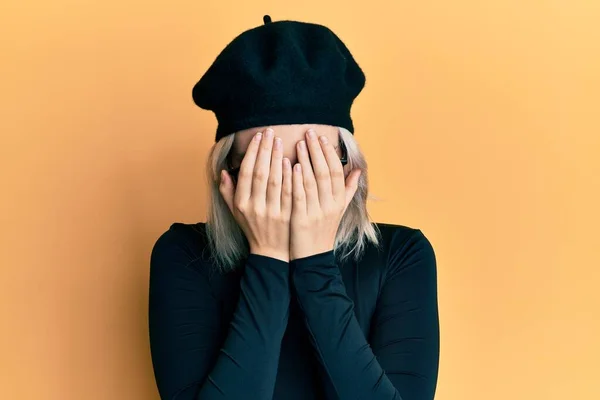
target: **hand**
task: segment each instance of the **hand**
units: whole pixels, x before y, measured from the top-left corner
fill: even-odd
[[[290,261],[332,250],[334,246],[335,238],[342,217],[357,190],[361,169],[353,169],[346,179],[342,164],[335,150],[325,139],[325,143],[316,139],[316,133],[310,129],[307,133],[307,140],[299,142],[297,146],[297,151],[299,163],[295,165],[292,175],[292,208],[290,226]],[[302,142],[308,145],[307,149],[302,149]]]
[[[232,179],[224,169],[221,173],[221,179],[219,190],[237,222],[243,231],[250,245],[250,252],[275,258],[289,262],[289,236],[292,201],[292,175],[290,162],[287,158],[283,161],[283,152],[280,140],[273,150],[274,134],[272,129],[266,129],[265,137],[261,139],[260,132],[255,135],[248,147],[239,171],[237,184],[234,188]]]

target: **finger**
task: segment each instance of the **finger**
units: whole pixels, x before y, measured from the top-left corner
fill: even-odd
[[[328,145],[322,143],[317,137],[316,133],[313,129],[309,129],[307,133],[307,143],[309,151],[313,173],[318,190],[318,195],[321,207],[334,201],[332,193],[332,186],[328,161],[325,156],[324,149]]]
[[[266,196],[267,198],[267,205],[273,208],[273,211],[279,214],[281,211],[281,197],[282,175],[282,161],[283,155],[281,138],[277,137],[274,141],[271,160],[269,177]]]
[[[292,212],[292,216],[305,217],[307,213],[306,197],[303,180],[303,173],[301,164],[297,163],[294,167],[292,175]]]
[[[241,203],[247,202],[251,195],[252,189],[252,182],[254,167],[255,167],[256,157],[262,137],[262,133],[257,131],[247,148],[246,153],[240,165],[240,169],[238,175],[235,196],[237,201]]]
[[[298,161],[301,167],[306,203],[307,213],[315,214],[320,212],[321,205],[319,199],[319,194],[308,153],[308,149],[306,147],[306,141],[303,140],[298,143],[297,148]]]
[[[331,195],[334,201],[341,204],[345,199],[345,177],[342,163],[334,147],[330,144],[325,136],[321,136],[320,140],[322,151],[327,164],[328,173],[329,173]],[[324,139],[325,142],[321,141]]]
[[[272,153],[273,137],[273,130],[269,128],[265,132],[263,139],[261,141],[255,163],[252,183],[251,196],[255,198],[259,202],[264,202],[266,205],[266,193],[269,177]]]
[[[283,161],[283,175],[282,179],[281,200],[281,212],[283,215],[290,216],[292,209],[292,203],[293,187],[291,162],[287,157]]]

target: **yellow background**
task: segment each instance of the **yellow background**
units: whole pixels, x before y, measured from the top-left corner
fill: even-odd
[[[152,372],[147,331],[147,295],[149,254],[154,241],[174,221],[190,222],[205,221],[206,195],[203,166],[217,126],[213,114],[193,106],[190,90],[223,47],[241,31],[262,24],[262,15],[326,24],[345,41],[367,75],[367,84],[353,107],[356,136],[370,163],[371,192],[383,199],[369,204],[374,220],[420,227],[433,243],[437,255],[442,340],[437,400],[600,399],[599,205],[600,201],[600,2],[594,0],[314,1],[292,2],[270,1],[5,1],[0,5],[0,120],[1,144],[0,399],[131,400],[158,399]]]

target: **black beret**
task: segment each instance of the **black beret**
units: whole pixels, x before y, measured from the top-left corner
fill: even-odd
[[[215,140],[240,130],[261,126],[287,124],[322,124],[344,127],[354,134],[354,128],[350,113],[352,102],[365,86],[365,75],[344,43],[327,27],[317,24],[286,20],[272,22],[270,16],[264,15],[264,24],[246,31],[234,38],[217,57],[192,90],[193,100],[197,106],[214,112],[218,122]]]

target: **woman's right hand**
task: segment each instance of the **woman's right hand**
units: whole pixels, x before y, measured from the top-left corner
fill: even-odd
[[[224,169],[221,173],[221,179],[219,190],[236,220],[245,234],[250,246],[250,253],[268,256],[289,262],[289,242],[290,222],[292,206],[292,171],[289,159],[283,159],[283,148],[280,137],[278,144],[274,137],[274,132],[269,127],[264,135],[256,134],[249,144],[239,170],[237,182],[234,186],[232,179]]]

